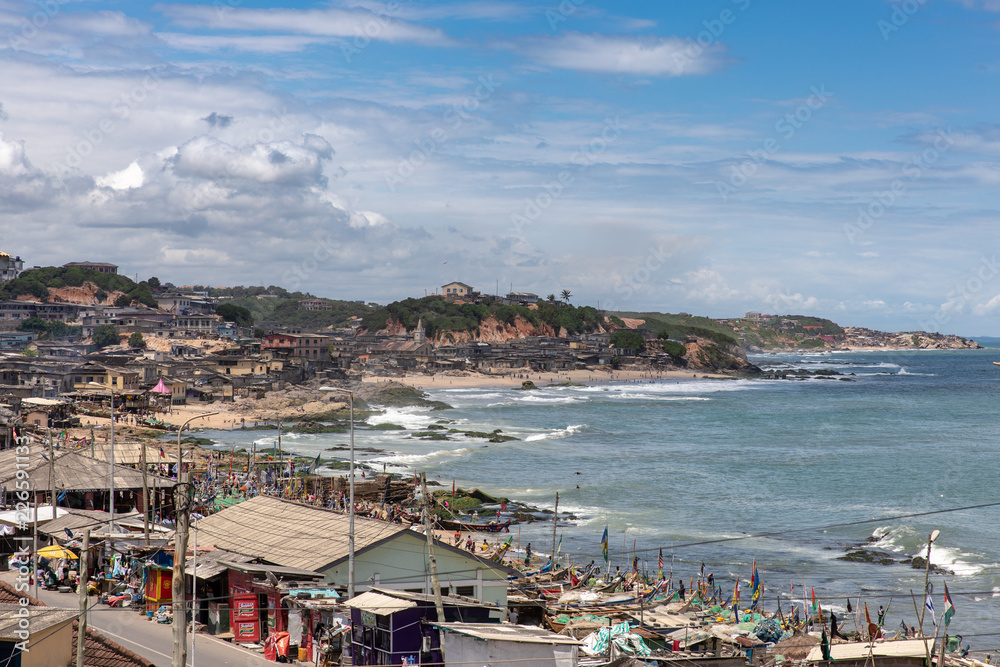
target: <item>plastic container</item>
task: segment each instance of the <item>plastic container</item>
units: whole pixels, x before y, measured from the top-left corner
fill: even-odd
[[[298,648],[298,661],[308,661],[307,649],[302,647]]]

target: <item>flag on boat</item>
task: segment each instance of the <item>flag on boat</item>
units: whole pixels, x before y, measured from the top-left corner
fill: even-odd
[[[316,458],[310,465],[308,469],[308,474],[311,475],[315,474],[317,468],[320,463],[320,454],[317,454]]]
[[[735,586],[734,590],[733,599],[734,610],[738,612],[740,604],[740,586],[739,575],[737,575]]]
[[[955,608],[949,593],[946,582],[944,585],[944,606],[943,621],[946,626],[948,625],[955,612]]]
[[[560,553],[562,544],[562,536],[560,533],[558,544],[556,551],[557,556]]]
[[[658,554],[658,562],[659,578],[663,580],[664,557],[663,559],[662,547],[660,547]]]
[[[930,593],[927,593],[925,597],[925,608],[930,614],[933,625],[935,626],[937,625],[935,615],[933,602]]]
[[[606,526],[603,533],[601,540],[602,555],[606,563],[610,562],[609,561],[608,527]]]
[[[752,604],[751,606],[754,610],[758,608],[762,592],[762,586],[760,576],[756,566],[756,562],[754,560],[753,564],[751,584],[752,598]]]
[[[816,613],[818,609],[814,587],[811,588],[812,602],[812,613]]]

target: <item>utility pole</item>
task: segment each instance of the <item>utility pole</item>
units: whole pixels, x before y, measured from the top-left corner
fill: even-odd
[[[150,533],[149,518],[150,510],[149,506],[150,498],[147,475],[148,470],[147,459],[147,445],[141,442],[141,461],[143,488],[143,500],[144,530],[145,546],[148,547],[150,543]]]
[[[49,460],[49,474],[50,496],[52,511],[52,519],[57,518],[55,509],[57,504],[55,475],[54,468],[54,447],[51,435],[51,429],[48,427],[47,432]]]
[[[82,547],[78,569],[78,586],[80,614],[78,625],[76,660],[76,667],[84,667],[84,654],[88,615],[87,611],[88,605],[88,582],[90,529],[84,531]]]
[[[187,655],[186,628],[186,610],[184,567],[186,557],[190,510],[190,490],[188,482],[188,474],[178,467],[178,482],[174,494],[174,503],[176,519],[175,546],[172,576],[173,640],[173,667],[185,667]]]
[[[420,477],[423,500],[424,523],[428,549],[432,586],[434,591],[436,612],[439,624],[445,622],[445,617],[440,582],[438,575],[436,560],[433,547],[434,537],[430,515],[429,495],[426,483],[426,473],[422,472]],[[444,630],[439,630],[441,658],[444,664]]]
[[[551,566],[550,569],[550,574],[554,572],[555,568],[556,546],[557,521],[558,511],[559,493],[556,491],[555,506],[553,517],[553,530],[552,545],[550,561]]]

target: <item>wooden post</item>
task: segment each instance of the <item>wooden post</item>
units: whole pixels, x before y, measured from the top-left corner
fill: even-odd
[[[55,476],[54,467],[54,446],[51,434],[51,429],[47,427],[47,433],[49,461],[49,475],[50,497],[53,515],[52,520],[56,518],[55,508],[57,504]]]
[[[80,615],[78,623],[78,631],[76,657],[76,667],[84,667],[84,653],[88,616],[87,612],[88,604],[88,582],[90,530],[86,529],[83,536],[83,544],[78,569],[78,587]]]
[[[148,469],[147,460],[147,446],[144,442],[140,444],[141,448],[141,459],[143,490],[143,505],[145,546],[148,547],[150,543],[150,533],[149,518],[150,510],[149,506],[150,498],[147,476]]]
[[[550,575],[555,569],[556,543],[557,523],[558,511],[559,493],[556,491],[555,504],[555,508],[553,516],[553,527],[552,546],[550,560]]]
[[[426,475],[423,471],[420,476],[423,501],[423,506],[425,533],[427,543],[432,585],[434,592],[436,614],[439,623],[445,622],[445,617],[441,589],[433,547],[434,535],[430,513],[428,489],[426,483]],[[443,628],[440,632],[440,648],[443,664],[444,660],[444,631]]]

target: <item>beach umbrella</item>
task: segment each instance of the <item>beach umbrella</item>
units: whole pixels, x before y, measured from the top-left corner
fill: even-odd
[[[64,547],[57,545],[52,545],[38,550],[38,555],[48,558],[59,559],[57,558],[70,559],[77,559],[78,556]]]

